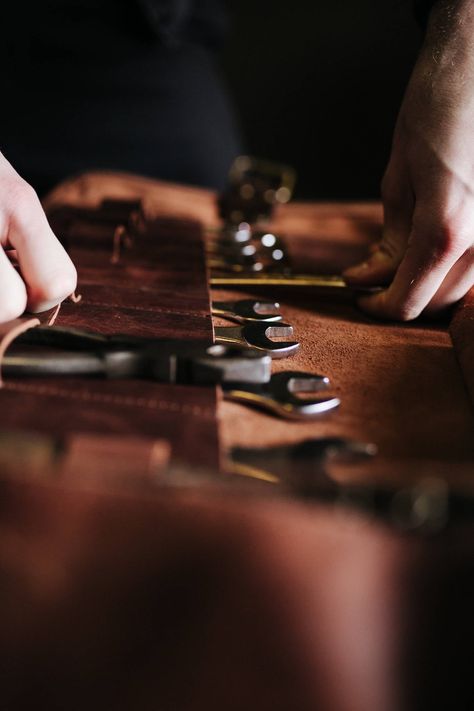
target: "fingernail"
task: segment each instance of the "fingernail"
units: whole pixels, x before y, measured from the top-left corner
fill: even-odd
[[[370,264],[366,261],[357,265],[347,268],[349,269],[344,270],[343,275],[351,277],[352,276],[357,276],[367,270]]]

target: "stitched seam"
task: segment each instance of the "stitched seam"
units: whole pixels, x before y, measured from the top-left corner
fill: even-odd
[[[72,392],[48,386],[29,385],[13,383],[4,383],[4,390],[9,390],[29,393],[33,394],[60,397],[70,399],[80,400],[86,402],[95,402],[99,403],[140,407],[157,410],[162,410],[172,412],[179,412],[183,414],[190,414],[194,416],[203,416],[210,419],[214,419],[214,412],[210,409],[195,405],[182,404],[163,400],[151,399],[140,397],[113,395],[86,392]]]
[[[132,305],[118,306],[115,304],[107,303],[96,301],[86,301],[84,298],[83,303],[84,306],[98,306],[107,308],[122,309],[120,308],[139,311],[143,311],[153,313],[157,312],[162,313],[171,314],[169,315],[200,317],[208,319],[211,316],[202,312],[178,311],[170,309],[165,309],[161,307],[156,307],[150,308]]]

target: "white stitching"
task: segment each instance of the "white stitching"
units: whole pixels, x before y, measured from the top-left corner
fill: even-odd
[[[207,417],[214,420],[214,412],[209,408],[202,408],[201,406],[176,403],[163,400],[151,399],[140,397],[113,395],[99,393],[69,391],[47,386],[30,385],[21,383],[4,382],[4,389],[41,395],[52,396],[81,400],[87,402],[97,402],[107,404],[144,407],[150,409],[155,409]]]

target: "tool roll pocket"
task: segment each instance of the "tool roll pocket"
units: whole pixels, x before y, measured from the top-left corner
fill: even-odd
[[[79,303],[67,302],[62,305],[55,324],[63,328],[79,328],[105,334],[212,341],[212,324],[201,228],[197,221],[168,218],[145,219],[141,213],[141,200],[146,190],[157,189],[153,181],[147,181],[141,191],[132,184],[127,194],[127,177],[121,177],[121,200],[107,200],[107,179],[96,182],[98,205],[85,207],[80,197],[71,202],[55,206],[49,215],[53,229],[66,244],[78,270]],[[76,433],[166,440],[170,444],[172,460],[191,461],[196,466],[216,467],[219,460],[215,388],[157,383],[149,380],[101,380],[81,378],[45,378],[38,379],[6,379],[0,393],[0,429],[38,432],[58,438]]]

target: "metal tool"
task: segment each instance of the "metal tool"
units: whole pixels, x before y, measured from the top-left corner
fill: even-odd
[[[353,464],[376,455],[376,447],[372,444],[365,444],[341,438],[334,437],[306,440],[298,444],[257,449],[235,448],[231,450],[230,473],[273,485],[283,495],[354,509],[380,517],[386,522],[401,530],[426,534],[436,534],[450,523],[463,522],[472,522],[474,518],[474,497],[466,492],[451,490],[446,480],[440,477],[424,478],[410,486],[396,487],[354,483],[354,484],[341,483],[330,476],[329,470],[331,463],[342,463]]]
[[[207,264],[212,273],[214,272],[224,275],[228,274],[229,276],[242,274],[247,275],[251,273],[262,273],[265,267],[262,261],[258,260],[253,260],[250,266],[228,261],[219,257],[210,256],[207,260]]]
[[[280,305],[276,302],[272,302],[258,301],[250,299],[241,299],[243,300],[225,302],[221,301],[212,301],[212,315],[237,321],[238,322],[277,322],[282,321],[282,317],[279,311]]]
[[[240,156],[234,161],[229,174],[229,182],[227,188],[218,198],[218,207],[220,216],[229,224],[235,225],[244,222],[253,223],[270,218],[274,205],[288,202],[291,198],[296,178],[295,171],[288,166],[260,160],[249,156]]]
[[[280,338],[288,337],[293,335],[293,329],[291,325],[282,322],[273,324],[258,322],[248,322],[234,327],[214,327],[216,343],[243,345],[268,353],[273,358],[283,358],[294,354],[299,348],[300,344],[295,341],[272,341],[271,337]]]
[[[188,341],[152,340],[122,336],[105,336],[95,333],[55,327],[38,327],[21,334],[7,352],[3,360],[2,369],[5,374],[18,377],[76,376],[149,379],[161,382],[202,385],[221,384],[224,398],[259,407],[287,419],[305,419],[330,410],[340,404],[337,398],[302,400],[297,397],[297,393],[318,391],[328,387],[329,380],[322,376],[314,376],[296,371],[271,375],[271,357],[261,350],[218,344]]]
[[[319,375],[313,375],[299,371],[289,371],[273,374],[269,382],[252,385],[248,383],[243,384],[227,382],[222,384],[225,399],[256,407],[286,419],[295,420],[305,420],[317,417],[338,407],[340,403],[339,397],[325,397],[306,399],[297,396],[299,392],[307,395],[327,389],[330,384],[329,378]]]
[[[246,222],[242,222],[236,225],[227,224],[222,227],[217,234],[217,240],[214,242],[224,246],[242,246],[250,242],[252,234],[251,226]]]
[[[256,248],[256,252],[268,267],[275,270],[282,269],[289,269],[290,265],[290,261],[286,245],[283,239],[271,232],[254,231],[252,235],[252,243]]]
[[[241,271],[237,274],[229,274],[211,273],[210,286],[219,287],[227,287],[235,289],[242,287],[260,287],[313,288],[325,291],[357,292],[362,293],[378,293],[384,289],[380,286],[369,286],[348,284],[341,275],[311,275],[276,273],[245,273]]]
[[[271,374],[271,358],[260,350],[205,342],[135,338],[126,336],[106,336],[90,332],[54,327],[36,327],[19,336],[7,352],[2,363],[2,369],[5,374],[15,376],[53,376],[57,375],[105,377],[110,378],[142,378],[171,383],[199,384],[204,385],[226,382],[242,382],[254,384],[269,381]]]
[[[208,255],[212,259],[221,261],[221,269],[226,270],[235,265],[248,266],[250,271],[289,269],[289,261],[286,246],[281,238],[270,232],[253,231],[247,223],[243,223],[246,229],[242,229],[242,224],[237,228],[225,227],[217,237],[207,242],[206,246]],[[257,263],[261,263],[262,267],[253,267]],[[214,262],[214,269],[219,266]]]
[[[262,448],[235,448],[231,450],[231,467],[233,473],[281,485],[303,496],[323,491],[332,491],[338,485],[327,475],[327,466],[330,460],[342,460],[350,462],[372,457],[376,452],[376,447],[372,444],[361,443],[338,437],[327,437],[323,438],[310,439],[294,444]]]
[[[255,245],[251,243],[230,245],[231,246],[223,245],[217,242],[206,244],[207,255],[211,259],[219,260],[230,266],[237,264],[250,267],[258,260],[257,255],[257,249]]]

